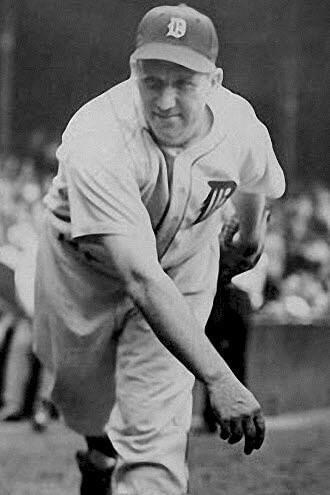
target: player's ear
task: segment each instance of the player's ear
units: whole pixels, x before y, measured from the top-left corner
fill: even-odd
[[[130,62],[130,66],[131,76],[136,78],[141,73],[142,69],[142,62],[141,60],[137,60],[132,56],[131,55]]]
[[[220,86],[222,84],[223,78],[223,72],[222,68],[216,68],[216,69],[211,75],[211,83],[212,87]]]

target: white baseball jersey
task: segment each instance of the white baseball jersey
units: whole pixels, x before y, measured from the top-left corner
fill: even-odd
[[[284,177],[274,153],[267,129],[257,118],[251,106],[246,100],[222,87],[215,90],[209,102],[214,119],[212,129],[207,137],[180,153],[174,160],[171,180],[169,185],[169,173],[164,155],[152,138],[144,119],[135,82],[133,78],[106,92],[90,102],[77,112],[64,132],[62,144],[58,150],[59,173],[46,200],[49,209],[71,219],[73,238],[93,234],[117,234],[134,237],[138,233],[156,234],[159,257],[165,267],[178,264],[193,249],[197,249],[219,232],[222,206],[236,189],[254,193],[263,193],[272,198],[280,197],[284,191]]]
[[[69,426],[82,434],[99,435],[106,429],[119,455],[118,467],[114,476],[119,493],[147,493],[150,488],[125,469],[126,464],[153,465],[155,460],[166,467],[152,477],[153,483],[158,483],[151,493],[168,494],[185,493],[187,479],[184,460],[186,433],[190,425],[192,376],[159,342],[146,322],[121,289],[120,283],[103,264],[101,255],[89,242],[90,236],[105,234],[121,236],[134,245],[136,237],[143,236],[155,245],[161,265],[182,293],[203,328],[210,312],[216,287],[219,256],[218,238],[222,221],[222,208],[236,189],[249,192],[262,193],[274,198],[281,196],[284,190],[284,177],[273,151],[268,133],[248,102],[222,87],[215,90],[207,103],[213,115],[212,129],[206,137],[171,158],[157,146],[145,122],[135,81],[131,78],[106,92],[84,106],[75,114],[64,133],[62,143],[58,151],[59,171],[45,200],[48,210],[37,267],[36,285],[35,346],[40,359],[55,372],[54,396]],[[116,394],[112,377],[116,373]]]

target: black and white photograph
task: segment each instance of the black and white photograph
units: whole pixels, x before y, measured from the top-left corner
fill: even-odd
[[[328,495],[330,491],[330,191],[329,138],[330,124],[329,3],[325,0],[168,0],[0,0],[0,495]]]

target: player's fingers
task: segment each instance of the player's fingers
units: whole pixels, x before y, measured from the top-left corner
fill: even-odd
[[[240,419],[232,419],[230,422],[230,428],[231,432],[230,437],[227,443],[234,444],[240,441],[243,436],[243,432],[242,423]]]
[[[263,414],[260,412],[255,416],[254,421],[256,431],[255,444],[255,449],[259,449],[263,443],[265,436],[266,429],[265,420]]]
[[[254,448],[255,448],[256,428],[253,420],[250,416],[249,418],[246,418],[242,421],[245,438],[244,453],[247,455],[251,454]]]
[[[230,422],[227,420],[222,419],[222,420],[219,421],[220,431],[220,438],[222,438],[224,440],[228,439],[230,436]]]

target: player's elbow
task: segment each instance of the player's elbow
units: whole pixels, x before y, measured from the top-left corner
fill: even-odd
[[[123,282],[126,294],[129,296],[138,307],[144,307],[149,299],[149,296],[155,286],[161,282],[161,278],[165,276],[160,266],[146,267],[136,266],[132,267],[123,274]]]
[[[113,273],[115,278],[118,280],[123,291],[136,302],[141,299],[146,292],[155,283],[155,279],[160,277],[163,271],[158,261],[157,254],[153,244],[146,242],[144,237],[129,238],[122,236],[109,236],[101,236],[100,241],[104,250],[105,259],[105,263]]]

